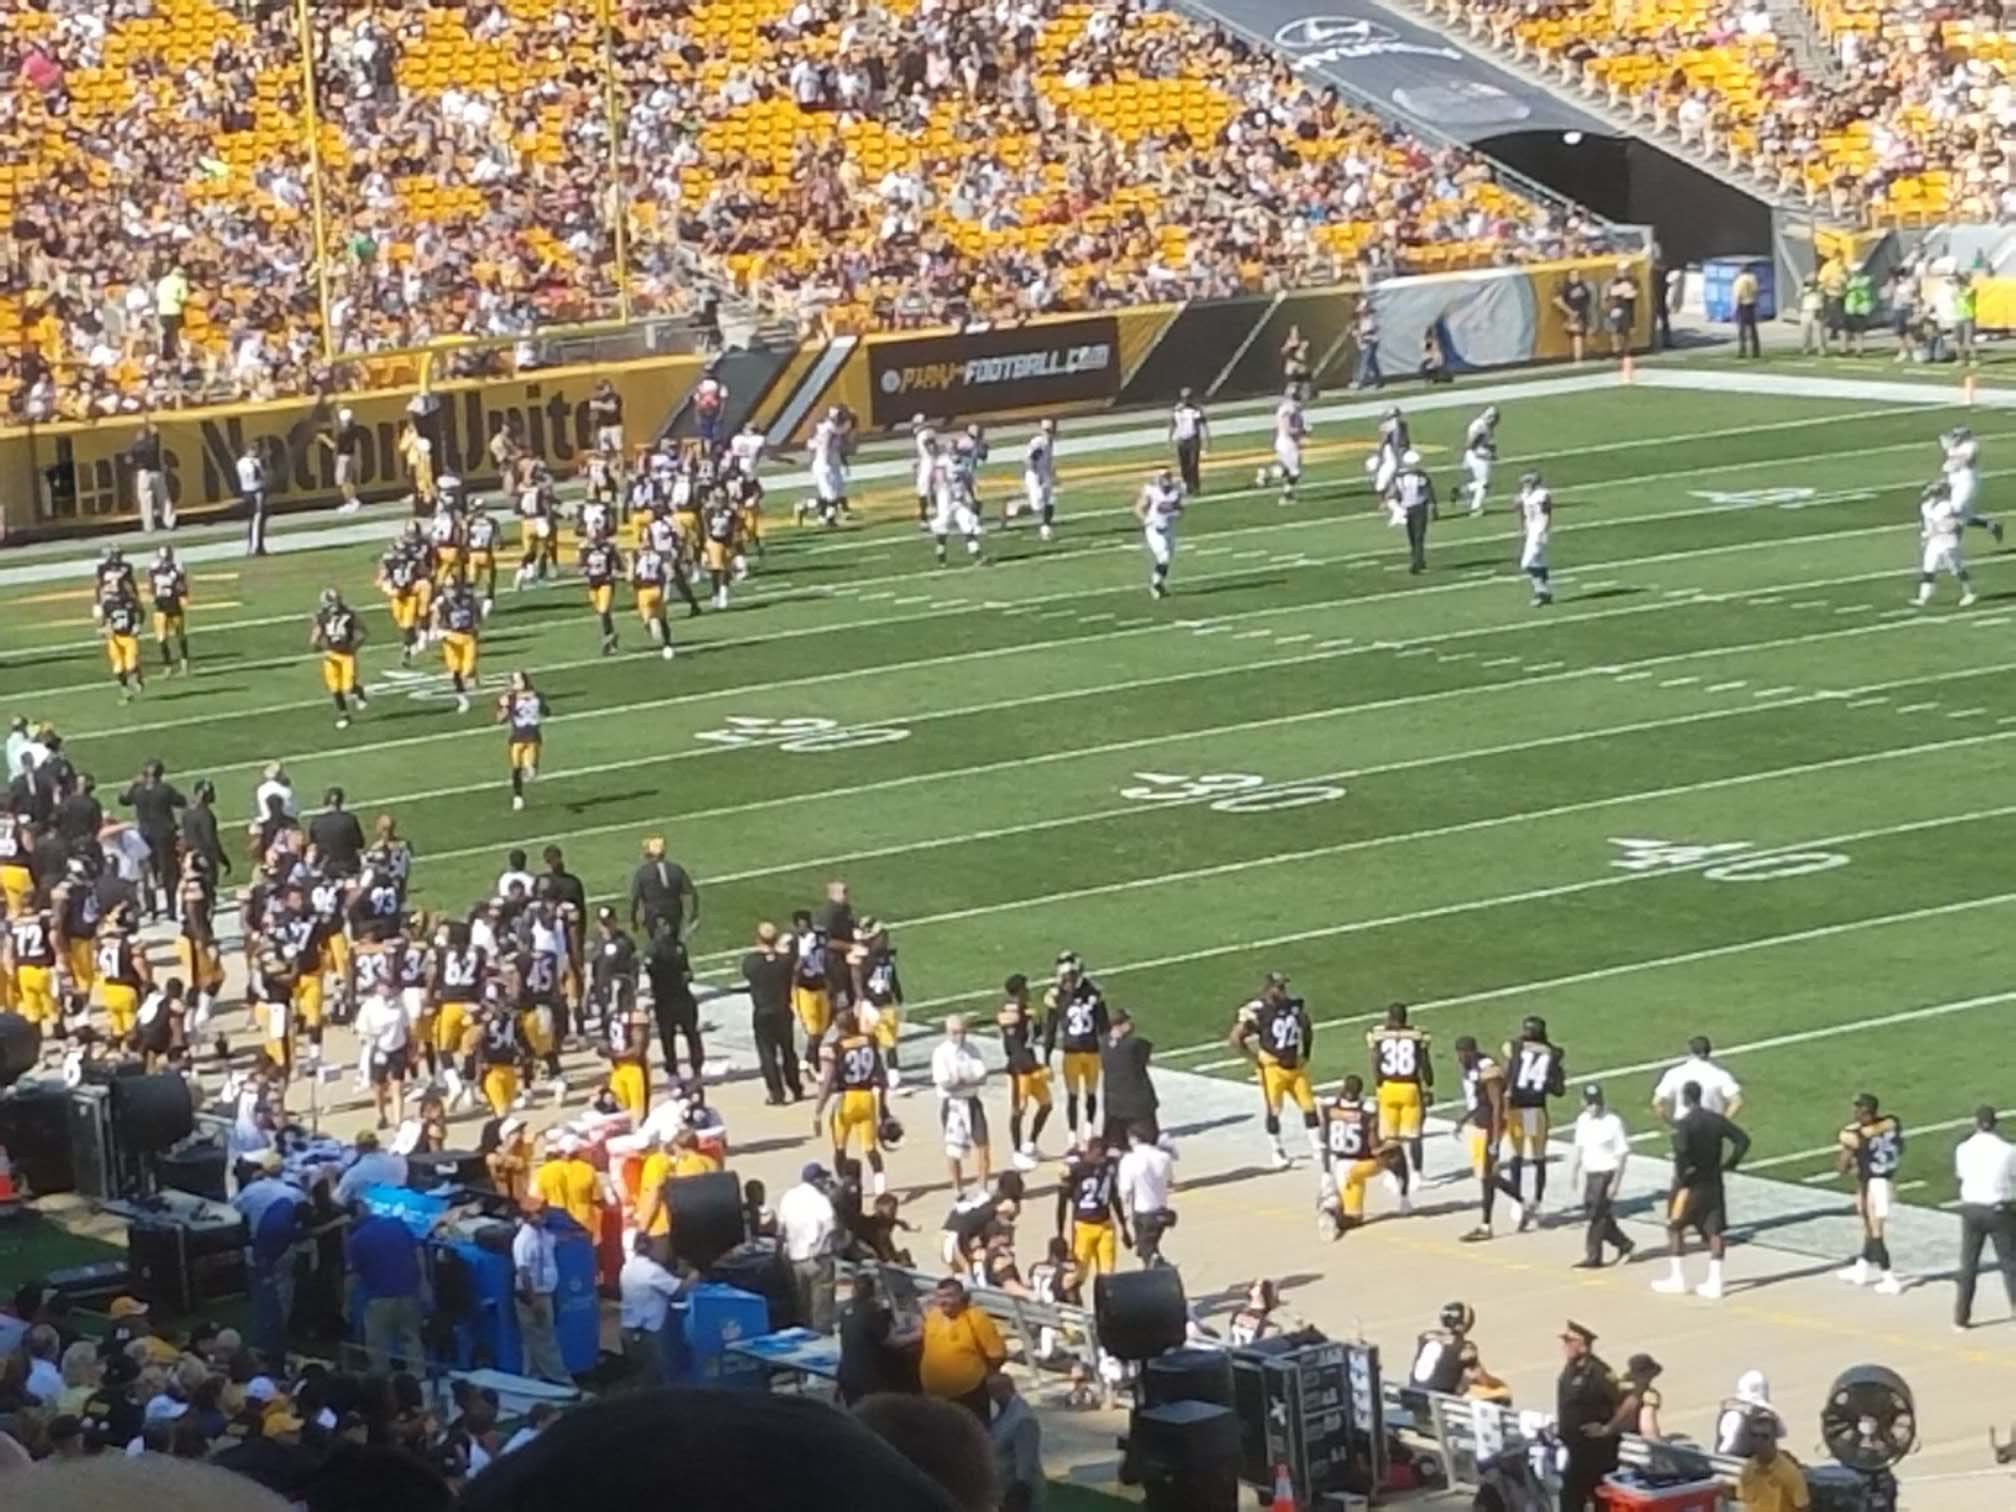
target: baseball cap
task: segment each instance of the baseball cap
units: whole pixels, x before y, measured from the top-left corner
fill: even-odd
[[[807,1182],[828,1179],[831,1174],[823,1164],[813,1161],[805,1164],[801,1169],[801,1180]]]
[[[123,1295],[114,1299],[107,1309],[108,1317],[115,1322],[129,1318],[147,1316],[150,1306],[145,1302],[129,1295]]]
[[[1584,1086],[1582,1090],[1583,1100],[1587,1103],[1598,1103],[1603,1101],[1604,1094],[1600,1085],[1592,1082]]]
[[[270,1376],[258,1375],[246,1382],[244,1389],[244,1395],[248,1400],[263,1403],[270,1403],[279,1397],[278,1386]]]

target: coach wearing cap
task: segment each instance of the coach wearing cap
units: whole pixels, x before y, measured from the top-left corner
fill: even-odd
[[[1603,1248],[1606,1243],[1618,1249],[1620,1261],[1628,1258],[1636,1247],[1616,1223],[1614,1208],[1630,1153],[1629,1136],[1620,1116],[1607,1108],[1601,1086],[1591,1083],[1583,1089],[1584,1108],[1574,1126],[1570,1168],[1571,1185],[1579,1174],[1582,1182],[1586,1220],[1585,1255],[1576,1268],[1600,1268],[1604,1263]]]
[[[1613,1426],[1622,1397],[1618,1383],[1608,1366],[1592,1351],[1597,1335],[1587,1327],[1571,1320],[1560,1334],[1565,1362],[1557,1386],[1557,1422],[1566,1456],[1559,1503],[1561,1512],[1584,1512],[1593,1505],[1596,1490],[1619,1463],[1620,1440]]]
[[[666,858],[665,840],[658,835],[644,840],[641,862],[633,873],[630,891],[630,912],[632,927],[649,936],[662,919],[676,931],[689,934],[699,924],[700,908],[697,890],[684,866]]]

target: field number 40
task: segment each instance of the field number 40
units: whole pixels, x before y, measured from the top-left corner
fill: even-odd
[[[1611,861],[1612,867],[1638,873],[1698,869],[1709,881],[1748,882],[1783,879],[1829,870],[1849,863],[1848,855],[1829,851],[1801,851],[1749,854],[1756,848],[1749,842],[1694,844],[1645,838],[1613,838],[1610,843],[1621,848],[1622,854]]]
[[[757,716],[730,716],[723,728],[697,733],[694,739],[726,747],[769,746],[792,753],[819,753],[851,749],[890,743],[908,738],[910,731],[900,726],[843,727],[834,719],[815,717],[776,718]]]
[[[1209,800],[1211,810],[1232,813],[1262,813],[1334,800],[1344,795],[1344,788],[1319,782],[1272,786],[1261,775],[1246,773],[1218,773],[1193,776],[1137,771],[1135,785],[1121,789],[1123,799],[1148,802],[1193,802]]]

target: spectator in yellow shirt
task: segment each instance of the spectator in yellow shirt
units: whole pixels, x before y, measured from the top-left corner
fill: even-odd
[[[1811,1505],[1810,1494],[1804,1473],[1795,1460],[1779,1451],[1776,1430],[1776,1421],[1774,1416],[1757,1425],[1757,1444],[1738,1476],[1739,1499],[1745,1512],[1809,1512]]]
[[[1005,1346],[992,1320],[981,1310],[973,1306],[963,1283],[953,1277],[938,1282],[932,1307],[924,1317],[919,1383],[926,1394],[957,1402],[975,1414],[984,1425],[992,1414],[986,1383],[989,1376],[1003,1367],[1006,1359]]]

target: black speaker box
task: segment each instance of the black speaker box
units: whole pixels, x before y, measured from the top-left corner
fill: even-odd
[[[1232,1407],[1234,1403],[1232,1362],[1226,1351],[1218,1349],[1176,1348],[1144,1362],[1140,1379],[1143,1406],[1152,1407],[1174,1402],[1193,1401]]]
[[[485,1157],[472,1151],[444,1150],[414,1153],[407,1157],[408,1170],[407,1187],[417,1191],[431,1191],[445,1183],[453,1185],[490,1190],[492,1185]]]
[[[129,1261],[136,1293],[168,1313],[187,1314],[216,1298],[242,1294],[247,1290],[243,1223],[194,1225],[177,1222],[134,1223],[128,1230]]]
[[[230,1201],[227,1152],[221,1143],[207,1140],[184,1145],[154,1158],[156,1182],[161,1189],[186,1193],[221,1203]]]
[[[746,1237],[740,1183],[733,1172],[723,1171],[670,1180],[662,1186],[662,1199],[668,1211],[672,1247],[677,1256],[702,1271],[743,1242]]]
[[[1238,1504],[1239,1431],[1233,1411],[1222,1404],[1182,1401],[1137,1409],[1131,1414],[1128,1438],[1129,1454],[1142,1482],[1147,1506],[1161,1512],[1234,1512]]]
[[[709,1282],[731,1286],[763,1297],[768,1304],[770,1327],[775,1330],[801,1325],[807,1320],[799,1316],[797,1295],[790,1269],[777,1242],[773,1240],[756,1240],[746,1242],[718,1257],[704,1272]]]
[[[0,1088],[9,1087],[36,1067],[41,1049],[41,1035],[39,1027],[21,1015],[0,1012]]]
[[[35,1084],[0,1097],[0,1144],[33,1194],[46,1195],[74,1191],[77,1184],[70,1137],[70,1092],[66,1089]]]
[[[123,1149],[138,1154],[148,1154],[167,1149],[189,1135],[194,1129],[194,1106],[187,1082],[177,1074],[119,1075],[111,1082],[113,1122]]]
[[[1094,1313],[1100,1347],[1122,1361],[1142,1361],[1183,1345],[1187,1336],[1187,1304],[1179,1272],[1171,1266],[1149,1270],[1099,1275],[1094,1284]]]

